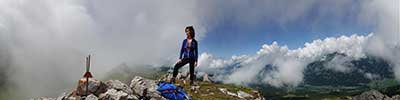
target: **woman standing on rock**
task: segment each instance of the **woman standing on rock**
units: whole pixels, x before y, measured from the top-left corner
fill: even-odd
[[[193,85],[195,76],[194,73],[194,69],[197,65],[198,53],[198,44],[196,40],[194,39],[195,35],[195,31],[193,27],[194,26],[187,26],[185,29],[186,37],[187,38],[183,40],[182,46],[180,50],[180,54],[179,61],[175,64],[173,72],[173,76],[171,80],[172,83],[175,83],[175,79],[178,73],[179,68],[189,63],[190,68],[190,84]]]

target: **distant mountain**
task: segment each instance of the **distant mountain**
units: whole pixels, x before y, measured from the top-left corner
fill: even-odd
[[[303,72],[304,76],[303,83],[299,85],[325,86],[355,86],[364,85],[374,80],[394,79],[394,73],[390,63],[381,58],[373,56],[368,56],[361,58],[356,59],[348,56],[342,53],[334,52],[335,53],[328,54],[315,61],[308,64],[305,68]],[[225,67],[218,68],[216,73],[208,73],[215,76],[222,76],[231,74],[237,69],[244,66],[240,63],[234,63]],[[267,63],[260,73],[268,73],[277,69],[272,65]],[[254,80],[255,83],[259,83],[265,76],[262,74],[258,74],[257,78],[255,78],[259,80]]]
[[[371,89],[375,89],[390,96],[395,95],[400,93],[400,83],[395,80],[394,73],[389,63],[383,59],[378,57],[370,56],[363,58],[357,59],[349,58],[347,55],[335,52],[327,55],[318,60],[311,63],[307,65],[303,72],[304,76],[303,83],[296,87],[289,88],[285,87],[280,88],[271,86],[267,84],[251,84],[251,87],[259,89],[263,94],[266,98],[288,100],[294,99],[298,100],[319,99],[341,99],[350,100],[353,96],[358,95],[362,93]],[[272,65],[266,65],[262,70],[266,72],[274,70]],[[261,75],[257,76],[261,79],[264,77]]]
[[[340,63],[344,63],[346,68],[342,68],[343,70],[336,70],[327,66],[337,67],[342,65],[328,65],[332,64],[333,60],[338,59],[346,59],[347,55],[339,53],[333,53],[327,55],[320,60],[313,62],[308,65],[304,71],[304,84],[310,85],[325,86],[356,86],[362,84],[366,84],[374,80],[390,79],[394,79],[394,73],[388,62],[380,58],[372,56],[368,56],[357,60],[351,60]]]

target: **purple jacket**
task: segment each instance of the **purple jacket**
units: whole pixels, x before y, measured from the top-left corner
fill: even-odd
[[[194,59],[196,62],[198,58],[198,45],[196,40],[194,39],[192,39],[192,41],[190,45],[191,46],[188,46],[187,41],[187,39],[184,39],[182,45],[180,52],[180,56],[179,59],[188,58]]]

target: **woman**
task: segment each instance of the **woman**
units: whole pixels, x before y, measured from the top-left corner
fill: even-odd
[[[194,69],[197,65],[198,53],[198,45],[196,40],[194,39],[195,35],[195,31],[193,27],[194,26],[187,26],[185,29],[186,37],[187,35],[186,39],[183,40],[182,46],[180,50],[180,54],[179,61],[175,64],[173,72],[173,76],[171,80],[172,83],[175,83],[175,79],[178,73],[179,68],[189,63],[190,67],[190,85],[193,85],[195,76],[194,73]]]

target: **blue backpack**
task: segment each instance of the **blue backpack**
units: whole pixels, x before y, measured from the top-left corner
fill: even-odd
[[[162,96],[170,100],[192,100],[184,90],[183,87],[178,87],[171,83],[162,81],[157,84],[158,86],[157,91],[160,92]]]

